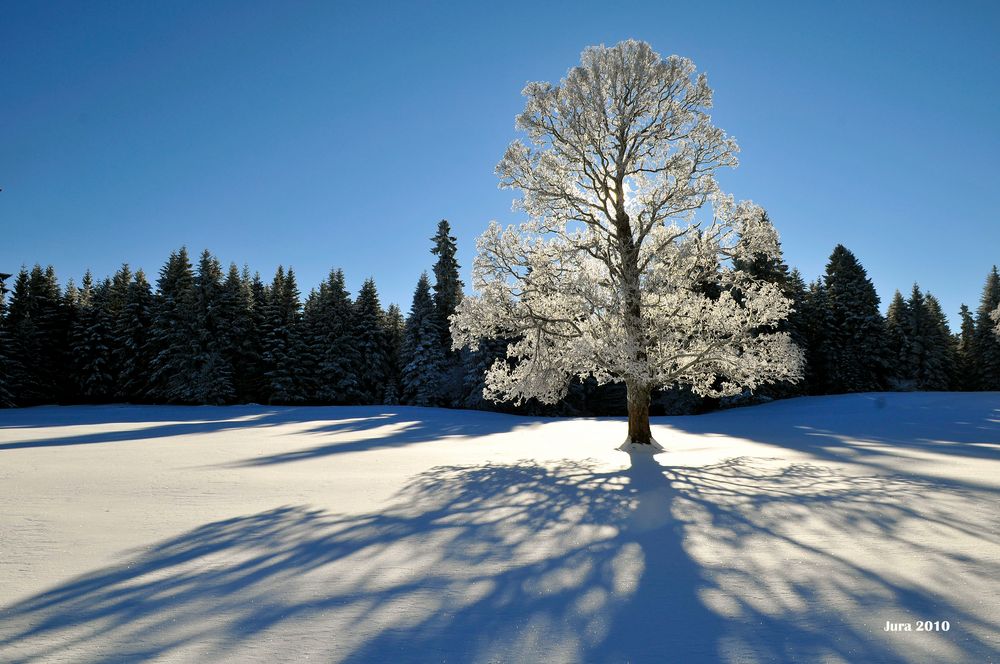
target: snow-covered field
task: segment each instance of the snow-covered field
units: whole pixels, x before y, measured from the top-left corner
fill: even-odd
[[[668,451],[653,458],[618,453],[625,426],[621,420],[543,420],[484,413],[398,407],[312,408],[244,407],[51,407],[0,412],[0,662],[180,661],[563,662],[987,662],[1000,659],[1000,394],[915,394],[806,398],[701,416],[655,419],[654,434]],[[916,625],[918,620],[949,621],[949,632],[885,631],[886,622]]]

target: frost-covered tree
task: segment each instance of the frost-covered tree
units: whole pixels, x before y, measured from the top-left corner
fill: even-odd
[[[732,260],[778,253],[777,235],[760,208],[748,202],[736,203],[718,189],[715,171],[736,165],[736,142],[711,123],[712,90],[690,60],[676,56],[662,58],[645,43],[629,40],[613,47],[590,47],[559,84],[531,83],[522,91],[528,103],[516,123],[530,141],[511,143],[497,169],[503,187],[522,191],[518,206],[530,216],[526,223],[504,229],[494,222],[479,240],[473,275],[477,295],[464,298],[450,324],[455,345],[475,348],[481,339],[507,336],[518,340],[508,347],[513,362],[496,361],[486,376],[486,396],[520,402],[532,397],[552,404],[565,394],[571,378],[592,376],[600,383],[626,383],[629,421],[627,443],[653,444],[648,420],[651,390],[684,383],[703,395],[726,396],[773,381],[799,377],[802,357],[786,332],[752,333],[786,318],[792,304],[779,287],[732,268]],[[701,286],[708,280],[718,285],[719,297],[711,297]]]
[[[402,373],[403,398],[406,403],[422,406],[433,406],[441,403],[446,357],[440,343],[441,333],[427,274],[423,273],[418,281],[406,325],[402,353],[403,366]]]

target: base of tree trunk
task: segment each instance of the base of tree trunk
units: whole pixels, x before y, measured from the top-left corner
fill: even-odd
[[[635,442],[631,438],[627,438],[617,449],[627,453],[643,453],[653,455],[666,451],[664,447],[651,438],[649,443]]]

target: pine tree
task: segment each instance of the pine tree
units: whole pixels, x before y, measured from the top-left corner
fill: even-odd
[[[838,245],[832,253],[824,279],[830,323],[827,342],[824,349],[826,372],[826,391],[833,393],[880,390],[885,385],[888,366],[886,352],[885,323],[879,311],[879,298],[866,272],[853,254],[842,245]]]
[[[6,297],[8,292],[5,282],[11,275],[4,273],[0,273],[0,407],[11,407],[15,405],[13,387],[14,369],[10,355],[10,337],[7,327],[7,312]]]
[[[920,389],[927,390],[947,390],[952,388],[956,381],[957,348],[940,303],[934,295],[928,292],[924,294],[925,312],[924,336],[926,352],[921,374]]]
[[[354,303],[355,342],[358,353],[358,366],[356,372],[358,379],[357,400],[366,404],[382,403],[386,387],[388,358],[385,334],[384,313],[381,307],[374,280],[370,278],[364,282]]]
[[[357,373],[358,359],[354,337],[355,331],[353,305],[346,288],[343,270],[332,270],[315,295],[315,301],[306,311],[306,326],[314,359],[313,373],[314,399],[323,403],[345,404],[354,398],[358,388]]]
[[[956,372],[955,387],[959,390],[972,390],[976,388],[975,375],[976,368],[975,357],[975,323],[967,305],[962,304],[960,308],[960,330],[955,337],[956,359]]]
[[[405,322],[398,305],[392,302],[386,310],[384,320],[384,327],[387,346],[387,379],[383,402],[387,405],[394,405],[400,403],[402,373],[403,369],[402,362],[403,345],[405,333]]]
[[[227,332],[222,336],[220,351],[230,371],[232,390],[232,401],[246,403],[254,400],[260,383],[259,367],[260,359],[260,346],[258,332],[254,325],[254,301],[252,281],[249,274],[249,268],[245,266],[241,272],[234,263],[231,263],[221,291],[220,299],[221,317]]]
[[[135,272],[131,281],[127,287],[123,306],[121,312],[114,325],[114,363],[118,370],[118,381],[116,398],[131,402],[137,402],[145,399],[149,390],[149,342],[154,310],[154,299],[150,285],[143,271],[140,269]]]
[[[416,287],[410,311],[406,321],[402,358],[403,362],[402,379],[403,398],[406,403],[422,406],[433,406],[440,405],[442,400],[442,384],[444,380],[446,357],[440,342],[441,332],[427,274],[423,272]]]
[[[305,346],[301,325],[302,305],[293,270],[289,268],[287,272],[279,265],[272,283],[267,292],[264,317],[264,330],[262,335],[264,390],[268,403],[299,403],[305,401],[308,395],[306,384],[307,369],[303,365]]]
[[[206,249],[201,255],[193,284],[194,355],[193,362],[194,371],[189,388],[190,400],[196,403],[217,405],[232,401],[235,396],[232,379],[232,368],[230,347],[232,343],[232,318],[224,300],[221,265],[217,259]]]
[[[903,389],[912,388],[913,384],[914,372],[909,362],[911,354],[910,343],[910,312],[906,301],[897,289],[888,308],[886,316],[886,328],[887,350],[890,363],[891,384],[896,389]]]
[[[37,263],[30,272],[23,267],[14,284],[8,315],[12,366],[17,370],[13,381],[15,398],[19,405],[59,402],[72,393],[71,382],[66,351],[69,333],[69,318],[52,265],[43,270]]]
[[[462,398],[464,369],[459,353],[453,350],[450,329],[450,319],[463,297],[463,283],[459,276],[460,267],[456,259],[457,249],[456,238],[451,235],[449,221],[440,220],[436,234],[431,239],[433,243],[431,252],[437,257],[433,269],[434,278],[433,297],[436,324],[439,330],[440,343],[445,360],[442,369],[442,378],[441,387],[444,403],[448,405],[458,405]]]
[[[805,340],[805,375],[804,382],[807,393],[813,395],[827,393],[829,386],[829,371],[827,350],[832,324],[826,288],[821,279],[811,283],[802,304],[801,317]]]
[[[73,358],[74,377],[79,395],[86,401],[95,403],[106,402],[114,392],[114,377],[112,367],[112,322],[110,301],[112,285],[108,278],[94,286],[90,271],[85,274],[80,292],[68,304],[74,311],[70,334],[70,346]]]
[[[450,316],[454,313],[463,296],[463,284],[459,276],[460,267],[456,259],[457,249],[456,238],[450,234],[450,226],[448,220],[440,220],[436,234],[431,239],[434,244],[431,253],[438,257],[433,268],[435,280],[433,288],[433,299],[437,326],[440,330],[443,346],[447,352],[451,353]]]
[[[192,401],[191,382],[198,373],[196,361],[198,350],[195,317],[194,273],[186,250],[183,246],[179,251],[173,252],[160,272],[154,315],[149,341],[150,369],[150,396],[155,402],[188,403]]]
[[[1000,338],[994,332],[996,324],[991,318],[991,314],[1000,304],[1000,274],[994,265],[985,282],[979,306],[976,313],[973,344],[974,370],[973,374],[975,388],[981,390],[1000,390]]]

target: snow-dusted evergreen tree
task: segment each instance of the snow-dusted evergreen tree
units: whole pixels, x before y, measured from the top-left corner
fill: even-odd
[[[516,364],[496,362],[487,374],[487,396],[522,401],[532,396],[550,404],[564,395],[572,376],[594,376],[599,383],[624,382],[628,390],[629,442],[641,444],[653,443],[648,421],[650,394],[654,388],[686,383],[701,394],[724,396],[777,380],[797,378],[801,370],[801,355],[786,333],[751,334],[787,317],[791,304],[778,287],[731,268],[731,260],[778,252],[777,235],[760,208],[747,202],[738,204],[719,190],[713,173],[721,167],[736,166],[736,143],[710,122],[712,91],[690,61],[674,55],[664,60],[645,43],[630,40],[611,47],[589,47],[560,84],[531,83],[523,90],[528,102],[516,124],[529,135],[531,146],[515,140],[497,168],[502,186],[521,190],[520,207],[531,217],[524,225],[504,229],[494,222],[479,241],[473,276],[478,296],[464,298],[450,328],[456,344],[475,347],[481,339],[508,336],[520,338],[509,347]],[[698,288],[709,276],[720,285],[721,295],[712,299]],[[695,224],[695,210],[711,208],[713,218]],[[734,288],[744,294],[740,301],[733,297]]]
[[[995,332],[996,323],[992,317],[993,312],[1000,306],[1000,274],[994,265],[985,282],[975,321],[975,331],[973,347],[975,360],[974,369],[975,389],[984,390],[1000,390],[1000,339]]]
[[[887,310],[886,319],[886,339],[889,364],[890,383],[894,389],[912,389],[914,385],[914,376],[915,372],[912,366],[910,311],[908,305],[899,290],[896,290]]]
[[[460,267],[457,261],[457,247],[456,238],[452,236],[448,220],[441,220],[438,225],[437,232],[432,238],[433,246],[431,251],[437,258],[433,267],[435,281],[433,287],[433,302],[437,319],[436,324],[440,329],[446,353],[451,352],[450,318],[454,313],[463,296],[464,285],[459,276]]]
[[[222,337],[221,352],[231,371],[233,400],[239,403],[251,402],[256,400],[261,381],[259,328],[255,326],[253,286],[248,267],[244,266],[242,271],[232,262],[222,285],[220,303],[226,332]]]
[[[383,402],[387,379],[388,352],[383,312],[374,280],[370,278],[364,282],[354,303],[354,337],[358,355],[358,365],[356,371],[358,386],[356,399],[363,404],[377,404]]]
[[[933,294],[927,291],[924,295],[926,318],[924,328],[925,342],[927,351],[919,377],[920,390],[947,390],[953,388],[958,378],[956,374],[957,347],[940,303]]]
[[[350,402],[357,390],[357,380],[356,371],[358,359],[354,337],[353,305],[346,287],[343,271],[339,269],[331,271],[327,279],[316,292],[315,301],[306,314],[306,323],[315,359],[314,368],[314,397],[318,402],[343,404]]]
[[[414,294],[409,314],[406,321],[402,355],[403,366],[402,373],[402,390],[404,402],[420,406],[436,406],[442,403],[446,366],[446,356],[441,345],[440,319],[437,313],[427,274],[423,273],[418,281]]]
[[[397,304],[393,303],[386,308],[384,319],[384,324],[387,352],[387,372],[386,387],[384,392],[383,403],[387,405],[396,405],[400,403],[400,395],[402,391],[402,354],[405,331],[405,321]]]
[[[253,354],[253,364],[250,368],[252,393],[248,395],[247,400],[254,402],[266,402],[264,368],[265,367],[263,358],[268,294],[268,288],[263,281],[259,272],[255,272],[249,286],[252,303],[251,314],[252,344],[250,349]]]
[[[879,298],[865,270],[851,252],[842,245],[838,245],[834,250],[827,265],[824,282],[830,319],[826,343],[822,351],[825,356],[826,378],[826,391],[833,393],[881,390],[886,382],[888,363],[884,321],[879,311]]]
[[[185,246],[172,253],[161,270],[157,285],[153,319],[149,339],[150,375],[150,398],[156,402],[186,403],[192,401],[191,380],[198,372],[195,360],[198,350],[195,311],[194,274]]]
[[[264,390],[268,403],[294,403],[304,401],[307,395],[304,386],[305,370],[301,362],[305,354],[301,326],[301,305],[299,293],[292,268],[286,270],[279,266],[267,294],[264,318],[264,330],[262,334]]]
[[[7,325],[7,290],[5,281],[12,275],[0,272],[0,407],[11,407],[15,405],[14,396],[14,381],[15,371],[10,354],[11,343]]]
[[[460,353],[452,349],[452,340],[450,332],[450,320],[462,298],[464,285],[459,276],[460,267],[457,261],[457,244],[447,220],[440,220],[436,234],[432,238],[433,246],[431,251],[436,257],[433,269],[434,278],[433,291],[434,308],[441,337],[444,359],[442,366],[441,391],[442,403],[450,405],[458,405],[462,398],[462,387],[464,368]]]
[[[43,269],[37,264],[29,271],[23,267],[15,279],[7,316],[12,364],[16,371],[13,381],[15,398],[19,405],[60,402],[70,393],[71,378],[66,356],[69,328],[69,316],[52,266]]]
[[[815,279],[809,286],[802,304],[802,317],[805,340],[805,381],[807,394],[824,394],[828,387],[828,357],[825,351],[831,332],[831,317],[826,288],[822,279]]]
[[[113,355],[113,320],[111,310],[111,281],[106,279],[95,285],[89,270],[85,275],[80,289],[68,304],[74,311],[70,332],[70,347],[74,378],[78,394],[87,402],[105,402],[114,394]]]
[[[190,376],[189,397],[194,403],[217,405],[232,401],[235,396],[232,373],[232,315],[226,306],[221,264],[206,248],[201,255],[194,280],[193,298],[194,332],[194,356],[193,360],[194,374]]]
[[[960,329],[954,336],[955,352],[955,389],[962,390],[976,390],[975,371],[975,323],[972,315],[967,305],[963,303],[960,307]]]
[[[114,364],[118,370],[116,398],[132,402],[145,400],[148,390],[149,360],[148,354],[150,334],[155,303],[150,285],[143,271],[138,269],[127,286],[123,305],[120,314],[114,323],[113,334]]]

